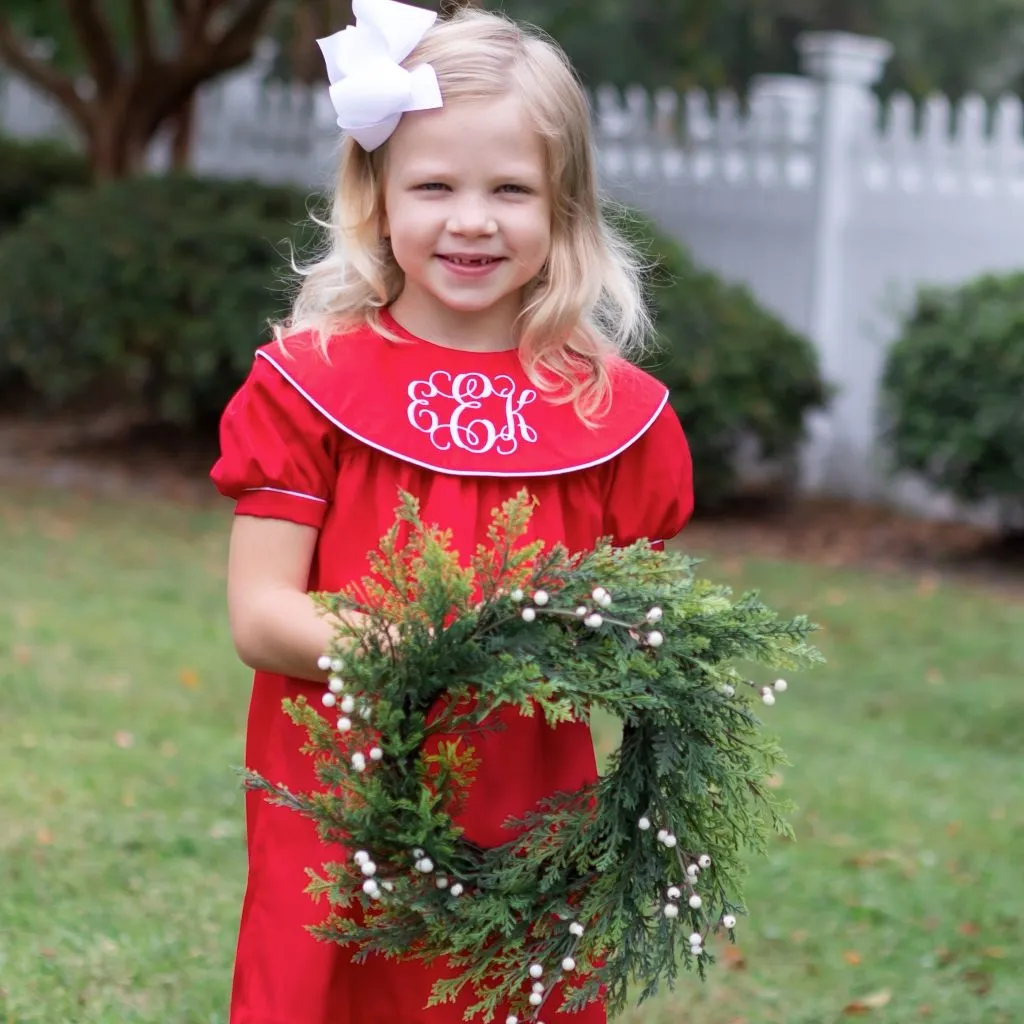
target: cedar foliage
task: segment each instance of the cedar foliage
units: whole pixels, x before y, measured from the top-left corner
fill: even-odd
[[[740,909],[744,851],[762,851],[772,833],[787,833],[784,811],[765,782],[784,757],[754,715],[759,689],[739,667],[752,662],[777,670],[804,667],[821,659],[807,639],[813,627],[804,616],[783,620],[752,594],[734,601],[727,589],[697,578],[693,559],[641,543],[618,549],[605,540],[584,554],[524,541],[534,503],[525,490],[495,511],[487,543],[463,561],[446,531],[423,523],[415,499],[403,493],[395,524],[370,558],[370,574],[341,593],[320,597],[327,614],[356,609],[366,617],[340,626],[328,656],[330,719],[305,701],[285,702],[288,715],[306,729],[322,790],[298,794],[249,772],[248,785],[315,821],[325,844],[323,869],[311,872],[310,894],[328,899],[331,909],[314,934],[349,947],[357,961],[375,952],[397,958],[449,958],[458,974],[434,985],[433,1002],[452,1000],[468,985],[477,999],[466,1013],[537,1015],[554,989],[572,1009],[595,999],[603,984],[610,1012],[619,1011],[637,982],[643,999],[676,980],[681,965],[702,972],[714,957],[702,944]],[[577,792],[557,794],[512,823],[507,844],[486,850],[466,841],[452,816],[474,773],[473,735],[507,704],[556,724],[607,710],[623,721],[623,740],[604,777]],[[546,989],[539,1007],[529,1004],[532,964],[540,964]],[[692,933],[702,935],[699,954],[688,945]]]

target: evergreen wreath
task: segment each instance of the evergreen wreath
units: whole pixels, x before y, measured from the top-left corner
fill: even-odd
[[[568,1011],[602,996],[612,1014],[623,1008],[632,985],[641,984],[640,1001],[676,981],[681,966],[703,973],[714,958],[707,940],[717,931],[732,936],[740,906],[744,850],[763,851],[772,832],[788,834],[788,824],[766,780],[785,760],[777,743],[763,734],[754,708],[787,688],[784,680],[758,687],[739,666],[745,662],[785,671],[822,660],[806,639],[813,628],[804,616],[783,620],[751,593],[734,602],[728,589],[695,577],[693,559],[640,542],[618,549],[605,539],[585,554],[523,541],[535,502],[525,490],[494,512],[487,542],[463,566],[447,532],[422,522],[416,500],[403,492],[395,523],[370,558],[370,575],[338,594],[318,596],[327,614],[356,609],[368,617],[359,627],[341,623],[320,668],[331,673],[323,704],[339,717],[331,722],[303,699],[284,702],[288,715],[306,729],[322,792],[296,793],[248,771],[246,784],[315,821],[325,844],[344,846],[350,857],[310,872],[309,892],[335,907],[313,934],[350,947],[357,962],[375,953],[398,958],[449,959],[454,975],[435,982],[430,1004],[452,1000],[468,985],[476,998],[465,1018],[509,1006],[508,1024],[537,1020],[556,984]],[[465,839],[450,815],[474,776],[473,736],[503,704],[555,724],[604,711],[623,722],[622,742],[601,779],[574,793],[557,793],[517,822],[508,844],[484,850]]]

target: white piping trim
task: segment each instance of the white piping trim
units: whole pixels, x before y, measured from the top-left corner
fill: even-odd
[[[454,476],[519,478],[526,477],[545,477],[565,474],[594,467],[610,461],[626,450],[647,432],[660,414],[668,400],[667,390],[652,416],[637,433],[615,451],[587,463],[554,470],[501,472],[502,471],[457,470],[418,460],[371,441],[351,429],[332,415],[299,385],[297,381],[285,371],[283,367],[260,349],[255,355],[265,360],[312,406],[333,424],[355,439],[368,446],[400,460],[432,471]]]
[[[249,493],[257,491],[266,491],[304,499],[325,504],[327,504],[326,499],[298,492],[272,487],[255,487],[245,489],[244,493]]]

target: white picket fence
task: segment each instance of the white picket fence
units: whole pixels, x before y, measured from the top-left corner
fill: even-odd
[[[1018,268],[1024,261],[1024,109],[1015,96],[991,106],[974,96],[954,105],[939,95],[918,108],[905,96],[881,104],[872,90],[891,53],[887,42],[842,34],[815,34],[801,40],[805,75],[764,77],[755,83],[746,107],[729,94],[597,90],[595,117],[602,179],[607,192],[648,212],[668,233],[685,241],[699,260],[730,279],[748,284],[761,301],[816,342],[826,375],[840,389],[831,411],[815,420],[802,463],[805,488],[911,505],[940,516],[963,512],[911,482],[888,480],[876,436],[877,381],[884,354],[916,289],[922,283],[958,283],[983,272]],[[205,87],[198,108],[195,167],[205,173],[321,187],[329,181],[338,139],[325,90],[264,85],[266,54],[251,66]],[[66,132],[58,112],[25,85],[9,80],[0,96],[0,129],[24,136]],[[156,145],[151,162],[160,168],[166,154]]]

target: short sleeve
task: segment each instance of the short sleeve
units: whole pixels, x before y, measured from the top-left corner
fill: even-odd
[[[626,546],[646,537],[658,548],[679,533],[692,514],[694,501],[690,450],[677,415],[667,402],[654,422],[638,440],[614,460],[607,502],[606,530],[617,545]]]
[[[322,525],[333,491],[336,469],[337,429],[265,360],[258,357],[248,378],[227,405],[220,423],[221,453],[210,474],[219,493],[236,500],[236,514],[285,520],[318,528]]]

